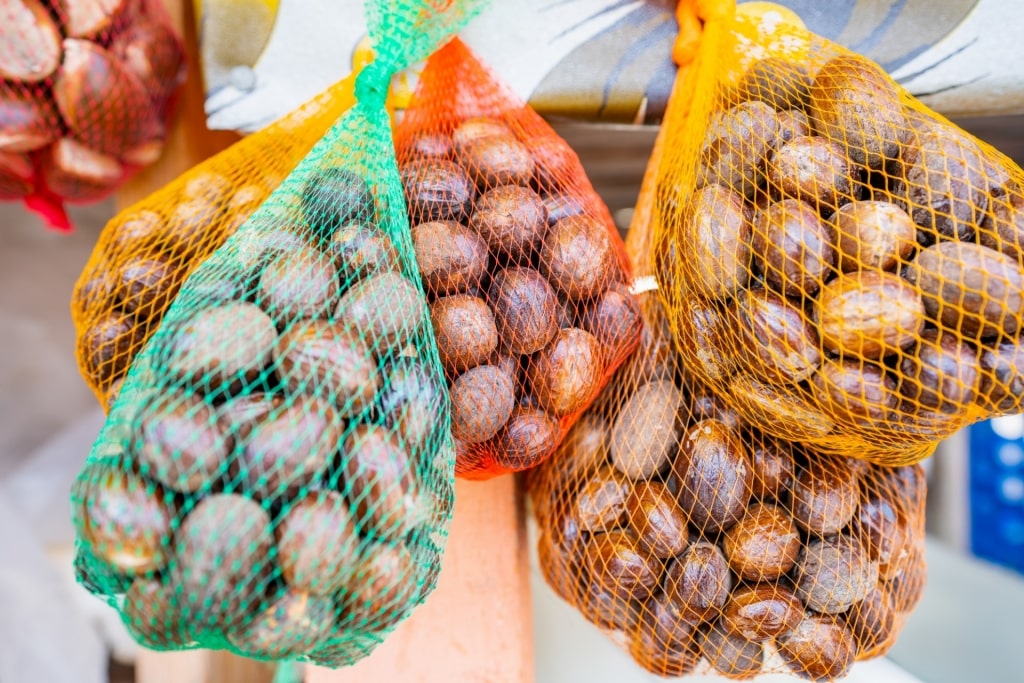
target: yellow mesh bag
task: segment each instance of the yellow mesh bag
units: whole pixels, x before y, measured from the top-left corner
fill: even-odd
[[[995,414],[1020,412],[1024,385],[1024,358],[1019,341],[1024,303],[1024,173],[1005,156],[969,135],[910,96],[876,64],[808,32],[793,12],[765,2],[733,6],[732,2],[681,2],[681,26],[689,28],[676,57],[693,61],[679,98],[665,118],[666,152],[658,171],[654,229],[662,296],[679,353],[690,371],[722,397],[742,418],[775,436],[800,441],[820,450],[886,464],[908,464],[929,456],[938,441],[967,425]]]
[[[824,453],[770,436],[701,383],[674,349],[664,310],[656,294],[650,222],[658,157],[669,131],[662,129],[625,245],[639,277],[635,282],[645,326],[639,351],[615,374],[599,400],[570,431],[557,454],[528,475],[528,489],[537,520],[539,565],[548,584],[592,623],[613,635],[646,670],[668,678],[714,670],[733,679],[750,679],[761,673],[787,672],[813,680],[834,680],[846,674],[854,661],[880,656],[890,648],[922,593],[926,569],[923,555],[925,480],[920,465],[889,468]]]
[[[106,410],[112,405],[121,381],[139,351],[158,326],[186,277],[230,237],[323,137],[329,128],[354,103],[355,72],[271,125],[201,163],[155,193],[120,212],[106,224],[75,287],[70,305],[76,332],[76,355],[81,373]],[[264,253],[261,245],[253,245],[253,253]]]

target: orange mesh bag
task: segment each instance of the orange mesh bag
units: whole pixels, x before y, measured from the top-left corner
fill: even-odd
[[[713,670],[733,679],[749,679],[760,673],[787,672],[813,680],[834,680],[844,675],[855,661],[879,656],[889,649],[921,595],[925,580],[924,545],[925,477],[919,464],[894,469],[818,452],[768,435],[700,383],[673,347],[665,313],[654,291],[650,217],[657,160],[651,162],[626,245],[633,260],[645,328],[639,350],[619,369],[593,407],[574,425],[556,455],[528,475],[528,490],[537,521],[539,564],[547,583],[589,621],[609,633],[647,670],[667,678]]]
[[[456,38],[427,61],[411,103],[394,136],[410,216],[416,256],[451,394],[453,431],[457,446],[457,474],[480,479],[533,467],[552,454],[567,430],[637,343],[640,324],[635,298],[628,289],[629,265],[611,216],[589,182],[577,156],[540,116],[513,93]]]
[[[185,76],[184,49],[159,0],[0,0],[0,200],[22,199],[54,228],[70,229],[63,202],[93,202],[111,193],[135,171],[160,157],[177,89]]]
[[[75,287],[71,307],[77,336],[76,353],[81,373],[104,407],[109,409],[136,354],[159,325],[184,280],[240,227],[353,103],[354,74],[346,78],[275,123],[202,162],[160,190],[120,212],[105,226]],[[247,249],[254,255],[266,251],[257,238],[247,242]],[[246,284],[225,282],[221,285],[228,290]],[[275,246],[282,249],[297,246],[283,243]]]
[[[686,366],[748,422],[775,436],[800,441],[820,450],[897,466],[930,456],[937,442],[968,424],[998,414],[1022,411],[1024,360],[1019,340],[1024,302],[1024,173],[1009,159],[917,102],[876,64],[807,32],[792,12],[763,2],[739,7],[720,1],[681,4],[679,14],[704,20],[698,41],[685,43],[692,64],[675,107],[666,115],[666,153],[658,172],[654,230],[663,298],[677,348]]]

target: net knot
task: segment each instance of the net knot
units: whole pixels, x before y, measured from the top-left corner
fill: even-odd
[[[673,59],[678,67],[683,67],[691,63],[696,55],[697,49],[705,24],[728,20],[733,16],[735,9],[735,0],[679,0],[676,9],[676,18],[680,29],[673,47]]]
[[[354,92],[358,101],[383,107],[386,100],[390,83],[394,70],[387,64],[377,59],[365,66],[356,78]]]

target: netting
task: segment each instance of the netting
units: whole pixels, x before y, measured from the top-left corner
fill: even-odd
[[[638,342],[640,323],[635,297],[627,288],[629,266],[611,216],[589,182],[577,156],[537,113],[513,93],[456,38],[430,58],[420,75],[417,90],[396,131],[396,148],[413,228],[413,243],[452,400],[452,426],[457,448],[457,474],[467,478],[485,478],[534,466],[552,454],[568,429]]]
[[[748,680],[760,673],[787,672],[816,681],[842,678],[854,661],[880,656],[890,648],[924,589],[924,473],[918,465],[892,469],[816,451],[770,435],[701,382],[674,349],[667,316],[653,287],[652,215],[658,159],[668,136],[664,128],[648,170],[626,244],[641,284],[640,307],[645,325],[639,350],[617,371],[595,405],[576,423],[553,458],[528,474],[528,491],[536,515],[540,569],[548,584],[590,622],[609,633],[646,670],[668,678],[711,669],[731,678]]]
[[[80,372],[105,409],[109,409],[135,356],[159,325],[189,274],[225,243],[267,198],[353,103],[354,73],[265,129],[247,137],[197,165],[166,186],[117,214],[104,228],[73,291],[71,309],[76,332],[76,355]],[[241,259],[255,262],[277,251],[287,251],[303,246],[306,241],[298,233],[277,231],[253,233],[240,244]],[[237,298],[247,283],[227,277],[192,284],[225,299]]]
[[[265,660],[303,660],[331,667],[348,665],[367,655],[435,587],[453,503],[454,455],[443,374],[415,262],[384,98],[393,73],[426,55],[473,16],[484,2],[443,3],[369,0],[367,6],[369,31],[377,57],[355,80],[356,101],[252,215],[186,278],[158,327],[133,361],[72,493],[80,581],[118,609],[137,641],[154,649],[215,648]]]
[[[52,227],[67,229],[70,225],[62,203],[95,201],[111,193],[135,171],[157,160],[162,151],[176,93],[185,76],[184,49],[159,0],[46,0],[5,0],[0,6],[0,200],[26,200],[28,207],[42,215]]]
[[[657,180],[656,244],[669,322],[684,364],[749,422],[778,437],[803,441],[817,449],[886,464],[909,464],[930,455],[938,441],[980,418],[1021,410],[1019,339],[1024,293],[1021,244],[1024,227],[1024,173],[1012,161],[917,102],[877,65],[807,32],[788,11],[762,3],[736,9],[729,2],[711,2],[703,9],[706,21],[681,103],[666,115],[667,149]]]

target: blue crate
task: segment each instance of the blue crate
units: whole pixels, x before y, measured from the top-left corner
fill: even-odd
[[[1020,572],[1024,574],[1024,414],[997,418],[971,426],[968,430],[969,456],[969,494],[971,551],[977,556]]]

